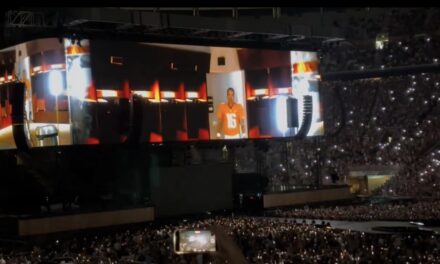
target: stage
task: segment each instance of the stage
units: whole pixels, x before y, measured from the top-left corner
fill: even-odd
[[[153,221],[155,217],[155,211],[153,207],[142,207],[140,208],[135,208],[118,210],[94,212],[88,212],[71,214],[39,216],[13,215],[4,216],[0,218],[1,228],[2,235],[8,237],[24,237],[72,231],[123,225],[136,224]]]

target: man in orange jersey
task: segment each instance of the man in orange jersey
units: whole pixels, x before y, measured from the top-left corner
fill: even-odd
[[[217,113],[218,124],[217,125],[217,137],[227,139],[237,139],[245,137],[244,109],[242,105],[235,102],[235,92],[233,88],[227,88],[227,103],[221,103],[218,108]]]

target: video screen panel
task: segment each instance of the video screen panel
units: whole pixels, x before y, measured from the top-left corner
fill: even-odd
[[[150,114],[158,119],[149,135],[142,131],[141,141],[156,142],[178,141],[292,137],[301,134],[305,136],[323,135],[323,126],[318,87],[318,58],[315,52],[280,50],[272,50],[169,44],[101,41],[91,40],[90,45],[93,81],[97,89],[123,89],[124,83],[129,83],[131,92],[144,95],[146,105],[156,105],[157,110],[145,113],[142,127],[148,127],[146,115]],[[109,65],[101,65],[113,60],[117,60],[109,76]]]
[[[82,144],[115,144],[129,141],[154,143],[182,141],[255,139],[323,135],[324,130],[319,90],[318,56],[316,52],[241,48],[99,40],[77,40],[48,38],[31,41],[0,51],[0,56],[14,54],[13,63],[0,84],[10,81],[23,81],[26,87],[25,120],[28,128],[31,147],[46,145],[33,134],[42,126],[54,126],[58,132],[57,143],[61,145]],[[7,106],[2,94],[2,118],[0,134],[8,132]]]

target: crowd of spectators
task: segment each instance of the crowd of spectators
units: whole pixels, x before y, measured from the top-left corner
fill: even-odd
[[[416,75],[399,76],[373,80],[362,80],[346,82],[322,82],[322,91],[327,94],[337,89],[341,101],[340,105],[331,101],[327,101],[327,115],[326,126],[329,133],[334,135],[325,138],[325,144],[321,147],[328,158],[325,165],[336,164],[335,169],[342,175],[347,175],[349,166],[360,165],[379,165],[398,166],[398,172],[390,183],[396,188],[388,188],[388,192],[406,195],[419,195],[438,196],[438,187],[435,183],[439,181],[437,144],[440,137],[440,124],[438,103],[440,99],[440,76],[436,74],[420,74]],[[422,191],[414,186],[426,187],[429,183],[429,188]],[[406,188],[401,184],[407,180]],[[399,185],[391,183],[400,181]],[[334,109],[340,107],[339,111]]]
[[[440,41],[437,28],[434,26],[440,19],[440,15],[438,9],[434,8],[417,8],[413,9],[392,9],[383,14],[369,17],[351,17],[341,28],[345,40],[341,41],[332,41],[323,45],[321,51],[321,71],[325,73],[352,70],[383,69],[393,67],[426,64],[437,64],[440,58]]]
[[[337,174],[342,183],[349,172],[352,166],[387,166],[395,168],[397,174],[379,191],[383,194],[394,195],[426,196],[439,198],[439,188],[440,146],[438,140],[440,136],[440,108],[438,107],[440,99],[440,74],[420,73],[420,74],[396,76],[391,77],[346,81],[332,81],[322,82],[320,87],[324,110],[325,136],[289,142],[271,142],[267,151],[261,155],[265,158],[260,161],[262,168],[261,172],[269,177],[269,191],[288,190],[300,186],[309,186],[316,183],[315,178],[317,174],[321,175],[323,183],[330,183],[330,174]],[[256,167],[256,159],[246,162],[247,167]]]
[[[311,225],[296,221],[276,220],[267,218],[231,217],[214,217],[209,219],[177,224],[158,225],[102,235],[86,236],[63,240],[57,240],[45,246],[35,246],[29,250],[9,252],[3,252],[0,258],[0,263],[62,263],[49,261],[64,259],[67,263],[199,263],[195,256],[174,254],[172,248],[172,234],[176,229],[185,228],[206,228],[214,225],[221,226],[233,240],[249,263],[408,263],[432,263],[440,261],[440,241],[436,234],[373,234],[347,230],[338,230],[325,225]],[[202,263],[224,263],[212,256],[205,255]]]
[[[420,35],[403,38],[387,38],[387,41],[380,41],[377,43],[380,47],[376,46],[376,39],[373,39],[368,42],[360,44],[346,40],[345,41],[335,42],[324,45],[321,51],[320,69],[323,73],[327,73],[352,70],[387,69],[393,67],[397,67],[413,65],[438,64],[440,57],[440,40],[438,35],[421,34]]]
[[[330,158],[325,165],[333,164],[333,168],[341,175],[347,175],[349,166],[361,164],[395,165],[400,167],[398,173],[376,193],[439,197],[439,183],[440,149],[439,145],[440,132],[438,128],[440,124],[438,103],[440,99],[440,79],[438,74],[423,74],[403,75],[393,77],[346,81],[321,82],[321,94],[324,99],[327,135],[335,135],[324,139],[323,149],[327,148],[326,155]],[[383,15],[373,18],[351,19],[347,26],[347,41],[324,45],[321,54],[321,70],[326,73],[353,70],[384,69],[403,66],[415,66],[425,64],[437,65],[440,58],[440,37],[434,24],[440,19],[440,11],[434,8],[391,9]],[[350,38],[360,40],[364,41],[350,41]]]
[[[395,221],[417,221],[436,220],[440,219],[440,201],[418,201],[418,202],[406,204],[379,204],[357,205],[335,206],[319,208],[312,208],[280,209],[272,211],[273,215],[285,217],[311,219],[341,220],[356,221],[392,220]]]

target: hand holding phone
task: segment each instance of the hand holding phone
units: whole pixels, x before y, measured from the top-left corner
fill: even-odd
[[[173,240],[174,248],[175,253],[180,254],[198,253],[215,252],[217,248],[215,235],[209,230],[177,230],[174,234]]]

